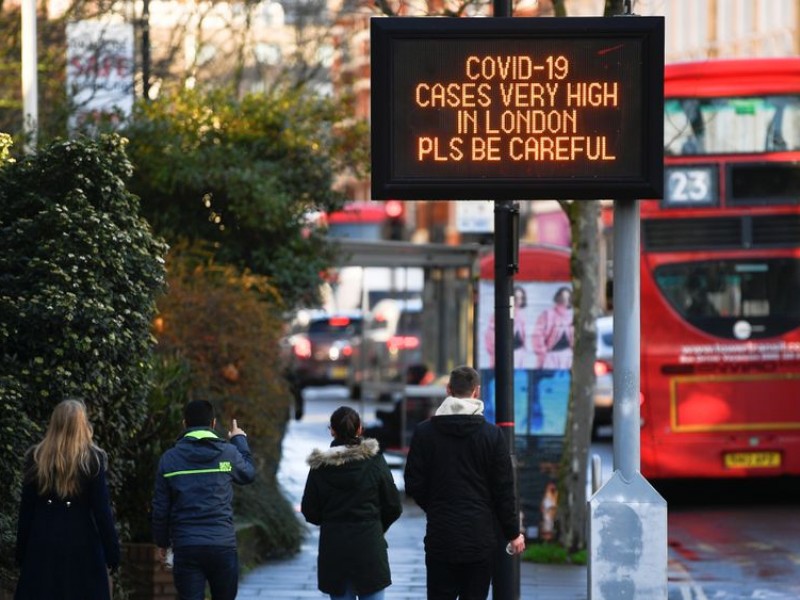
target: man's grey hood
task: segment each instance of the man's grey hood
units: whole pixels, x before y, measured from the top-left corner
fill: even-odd
[[[483,415],[484,409],[484,403],[480,400],[473,398],[460,398],[448,396],[436,411],[435,416],[462,415]]]
[[[306,460],[311,469],[316,469],[325,466],[341,466],[350,462],[365,460],[376,456],[379,452],[379,444],[377,440],[370,438],[364,438],[359,445],[341,445],[332,447],[325,450],[314,449]]]

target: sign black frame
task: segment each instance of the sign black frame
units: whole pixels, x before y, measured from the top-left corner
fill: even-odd
[[[490,18],[372,17],[371,22],[371,95],[372,197],[378,199],[431,200],[444,199],[539,199],[662,198],[664,182],[663,149],[664,21],[662,17],[621,16],[617,17],[521,18]],[[638,122],[627,124],[628,130],[638,132],[636,139],[630,140],[639,147],[639,166],[624,175],[609,176],[593,174],[550,177],[513,176],[409,175],[399,176],[393,172],[397,145],[393,123],[398,106],[397,91],[393,89],[396,41],[418,40],[430,43],[442,40],[486,40],[497,42],[533,38],[569,40],[577,45],[600,41],[638,40],[641,45],[641,61],[629,66],[638,70],[641,106]]]

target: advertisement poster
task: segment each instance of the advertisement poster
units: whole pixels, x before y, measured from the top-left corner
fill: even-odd
[[[550,539],[554,533],[555,490],[567,419],[574,336],[573,325],[572,292],[569,282],[517,281],[514,285],[514,316],[513,337],[515,449],[517,457],[520,499],[527,538]],[[479,285],[478,332],[478,368],[481,375],[483,399],[487,421],[496,421],[494,295],[494,282],[482,280]]]

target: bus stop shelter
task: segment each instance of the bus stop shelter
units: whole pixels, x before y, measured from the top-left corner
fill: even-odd
[[[456,366],[470,362],[474,354],[475,326],[475,300],[479,258],[483,248],[477,244],[460,245],[420,244],[407,242],[342,239],[335,242],[338,249],[337,266],[383,267],[394,268],[422,268],[424,275],[422,294],[422,337],[423,363],[438,376],[445,375]],[[381,381],[374,377],[362,382],[362,398],[371,397],[389,401],[388,408],[401,401],[401,447],[406,448],[415,423],[426,416],[427,410],[444,397],[444,387],[440,385],[408,385],[403,381]],[[362,352],[360,359],[365,360]]]

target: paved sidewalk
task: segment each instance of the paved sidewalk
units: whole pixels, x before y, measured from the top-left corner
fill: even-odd
[[[268,598],[274,600],[294,600],[323,599],[328,597],[318,591],[316,577],[317,529],[313,530],[303,545],[302,550],[297,556],[287,560],[272,561],[257,568],[244,577],[239,589],[239,598]],[[387,535],[393,583],[386,591],[386,600],[426,600],[424,555],[422,544],[422,536],[424,532],[424,516],[418,508],[406,502],[404,508],[405,512],[399,521],[393,525]],[[525,600],[587,600],[586,568],[574,566],[550,566],[521,563],[521,598]]]
[[[308,534],[299,553],[291,559],[272,561],[258,567],[243,577],[239,589],[239,598],[267,598],[271,600],[299,600],[328,598],[317,589],[316,568],[317,547],[319,531],[317,527],[308,526]],[[424,513],[410,500],[405,500],[403,515],[390,529],[387,535],[393,584],[386,591],[386,600],[426,600],[423,540],[425,525]],[[282,462],[278,477],[288,496],[295,505],[299,505],[307,472],[305,458],[313,448],[326,446],[329,440],[326,428],[329,412],[327,403],[322,411],[309,414],[300,422],[291,422],[284,441]],[[587,600],[586,567],[539,565],[523,562],[521,566],[521,599],[526,600]],[[402,472],[398,469],[393,471],[399,487],[402,491]],[[331,408],[349,402],[336,402]],[[358,404],[349,403],[359,410]]]

